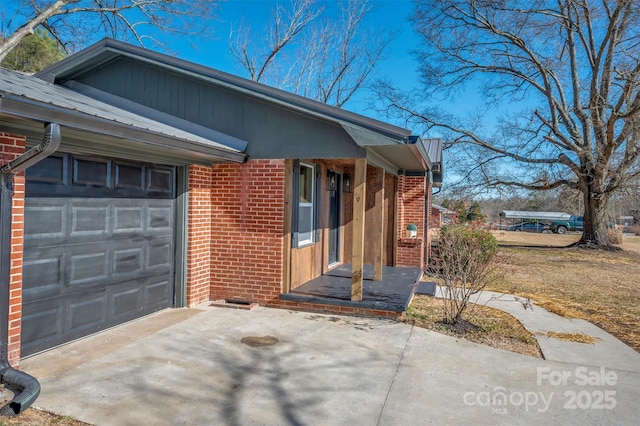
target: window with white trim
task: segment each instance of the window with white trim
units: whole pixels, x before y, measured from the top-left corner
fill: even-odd
[[[313,165],[300,163],[298,173],[299,171],[298,190],[299,194],[298,203],[298,247],[308,245],[314,243],[315,217],[315,170]]]

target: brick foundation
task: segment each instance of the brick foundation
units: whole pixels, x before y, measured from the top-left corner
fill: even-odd
[[[22,310],[22,276],[23,254],[24,226],[25,181],[24,172],[15,175],[13,182],[14,190],[12,212],[11,255],[10,278],[10,290],[7,351],[10,364],[15,367],[19,366],[20,352],[20,341]],[[18,157],[25,152],[25,137],[17,136],[4,133],[0,133],[0,165],[4,165]],[[3,320],[0,324],[4,324]]]
[[[369,316],[385,318],[391,318],[398,319],[403,313],[388,311],[371,309],[329,305],[315,303],[295,301],[289,301],[276,299],[269,302],[266,306],[272,308],[286,309],[296,311],[315,312],[327,314],[333,314],[359,316]]]

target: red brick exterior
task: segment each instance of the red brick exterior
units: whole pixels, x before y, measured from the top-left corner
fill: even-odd
[[[440,228],[441,224],[441,212],[440,210],[435,208],[431,208],[431,212],[429,217],[430,219],[430,229]]]
[[[18,367],[20,356],[20,341],[22,310],[22,274],[24,227],[24,203],[25,183],[24,172],[15,175],[13,183],[14,189],[12,213],[11,254],[9,315],[8,322],[8,355],[9,361],[14,367]],[[4,133],[0,133],[0,165],[6,164],[25,152],[25,138]],[[4,319],[0,324],[5,324]]]
[[[187,264],[186,304],[190,307],[209,300],[209,290],[211,283],[211,243],[212,187],[212,168],[203,166],[189,166],[189,184]]]
[[[396,252],[396,266],[408,266],[421,268],[424,266],[425,244],[426,239],[425,229],[426,225],[425,208],[425,198],[427,194],[428,180],[423,176],[408,176],[398,175],[397,208],[397,214],[396,218],[397,234],[399,237]],[[417,238],[407,238],[406,226],[412,223],[418,226]]]
[[[284,201],[285,175],[284,160],[251,160],[244,164],[228,164],[216,165],[213,169],[212,190],[211,277],[210,298],[214,300],[232,298],[242,298],[265,305],[270,301],[278,298],[282,290],[283,270]]]
[[[310,312],[331,313],[343,315],[364,316],[371,316],[389,318],[398,318],[403,314],[400,312],[393,312],[391,311],[352,307],[332,305],[307,302],[281,300],[277,299],[267,304],[268,307]]]
[[[366,309],[279,300],[283,276],[283,256],[285,168],[283,160],[251,160],[244,164],[222,164],[211,167],[193,166],[189,167],[187,273],[186,296],[187,306],[194,306],[210,300],[241,298],[266,306],[297,310],[328,312],[351,315],[371,315],[397,318],[398,313]],[[397,233],[396,266],[422,267],[429,242],[426,218],[430,212],[425,211],[425,198],[432,190],[424,177],[399,176],[396,206],[397,211],[395,224]],[[19,362],[22,303],[22,271],[24,224],[25,180],[22,172],[15,177],[13,205],[9,330],[8,352],[11,364],[17,366]],[[25,151],[25,138],[0,133],[0,165],[12,160]],[[418,225],[418,237],[414,239],[406,238],[406,226],[409,222]]]
[[[425,212],[425,224],[426,234],[424,250],[424,261],[426,266],[431,255],[432,235],[432,230],[434,226],[431,221],[433,208],[432,210],[432,206],[433,197],[432,190],[432,185],[427,179],[426,184],[426,194],[428,201],[426,205],[427,210]]]

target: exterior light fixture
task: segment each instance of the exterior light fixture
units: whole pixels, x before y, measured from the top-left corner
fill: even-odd
[[[343,192],[347,193],[351,193],[352,191],[352,179],[350,175],[349,174],[345,174],[343,177]]]
[[[329,170],[327,174],[328,179],[327,180],[327,189],[330,191],[336,191],[337,189],[337,174],[334,170]]]

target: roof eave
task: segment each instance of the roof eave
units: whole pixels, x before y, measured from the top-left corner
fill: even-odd
[[[224,150],[181,138],[169,136],[148,130],[138,129],[129,125],[108,120],[90,115],[48,104],[3,93],[0,97],[0,113],[20,118],[42,122],[57,122],[62,126],[90,133],[94,133],[112,137],[125,139],[142,143],[146,145],[153,145],[178,151],[187,151],[210,157],[212,162],[243,162],[247,159],[245,153]]]

